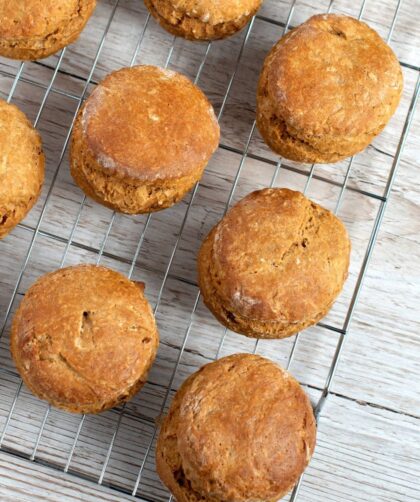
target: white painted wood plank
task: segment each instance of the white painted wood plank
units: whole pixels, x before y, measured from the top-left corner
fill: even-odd
[[[0,452],[0,497],[3,502],[31,502],[35,501],[58,502],[73,502],[77,501],[90,502],[101,500],[105,502],[112,502],[133,500],[133,498],[121,493],[115,494],[106,489],[94,484],[50,469]]]
[[[367,501],[384,502],[404,502],[420,500],[419,466],[420,462],[420,433],[418,420],[399,414],[373,407],[360,405],[356,402],[332,396],[326,406],[324,415],[320,423],[315,454],[304,478],[299,499],[306,502],[332,501],[337,502],[363,502]]]
[[[420,416],[418,341],[420,264],[415,258],[419,243],[420,201],[418,175],[420,117],[417,113],[401,162],[401,170],[380,237],[333,388],[337,394]],[[146,387],[127,407],[104,480],[129,491],[132,487],[150,440],[188,326],[197,291],[195,284],[195,254],[204,235],[221,216],[242,155],[220,149],[211,161],[190,212],[157,315],[162,341],[159,354]],[[68,48],[60,72],[39,123],[48,160],[46,185],[40,202],[25,221],[27,228],[19,228],[0,244],[0,313],[4,313],[39,214],[58,161],[78,101],[61,93],[80,96],[114,1],[101,1],[95,14],[78,43]],[[384,440],[373,407],[348,409],[348,400],[333,396],[324,409],[321,425],[341,413],[339,428],[327,427],[313,476],[314,489],[304,484],[305,500],[329,500],[321,489],[325,482],[331,490],[330,500],[369,500],[373,497],[359,475],[349,475],[347,484],[330,476],[339,460],[341,476],[347,476],[343,468],[350,462],[355,448],[334,451],[344,429],[349,426],[355,435],[355,421],[361,421],[356,439],[365,442],[364,427],[371,431],[374,445]],[[265,53],[281,34],[282,28],[257,18],[222,118],[222,143],[243,150],[254,118],[255,90],[258,75]],[[59,266],[66,244],[48,237],[49,232],[67,240],[83,196],[70,178],[65,154],[33,252],[19,290],[18,300],[35,278]],[[349,187],[382,194],[414,87],[417,71],[404,67],[405,89],[401,107],[385,131],[365,152],[355,158],[349,182]],[[155,303],[190,197],[180,204],[153,217],[135,271],[135,278],[146,281],[149,300]],[[325,322],[341,328],[378,208],[378,201],[347,190],[340,213],[349,229],[353,244],[351,274],[345,290]],[[93,77],[96,82],[108,72],[128,64],[146,20],[146,10],[140,0],[120,0]],[[119,416],[116,410],[86,420],[75,449],[70,469],[98,480]],[[339,335],[318,326],[302,334],[291,371],[305,384],[322,389]],[[200,302],[173,386],[177,387],[187,375],[215,357],[224,331]],[[31,455],[47,407],[23,388],[7,431],[4,446],[25,455]],[[218,110],[221,105],[245,33],[213,45],[199,82]],[[37,450],[37,459],[64,468],[81,417],[52,410]],[[101,262],[126,273],[146,218],[117,216],[105,248],[106,255]],[[402,62],[418,66],[418,56],[420,4],[415,0],[404,0],[391,43]],[[52,74],[57,55],[41,63],[26,63],[23,77],[41,84],[40,88],[24,82],[18,84],[13,100],[34,119]],[[79,246],[99,248],[112,216],[110,211],[88,200],[73,238]],[[308,195],[333,210],[340,190],[329,182],[342,183],[347,167],[347,162],[332,166],[317,166],[314,174],[327,180],[314,179]],[[0,430],[4,425],[19,382],[9,357],[7,334],[0,344],[0,366],[11,373],[0,373]],[[151,21],[136,63],[164,64],[173,39]],[[270,183],[274,168],[263,161],[248,159],[245,163],[233,200]],[[170,66],[194,78],[206,46],[177,39]],[[364,18],[386,38],[398,1],[367,0]],[[155,500],[165,500],[166,495],[153,470],[153,448],[145,468],[139,492]],[[276,185],[303,190],[309,167],[288,163],[293,170],[281,169]],[[259,345],[259,352],[285,365],[293,340],[265,341]],[[291,24],[302,22],[310,15],[328,8],[328,2],[297,1]],[[284,23],[291,5],[287,1],[267,0],[260,14]],[[0,59],[0,95],[7,95],[19,63]],[[229,332],[221,354],[252,350],[255,342]],[[400,500],[400,488],[391,486],[391,470],[380,471],[385,480],[376,500]],[[96,260],[95,252],[71,246],[65,264]],[[399,446],[385,439],[383,453],[372,447],[371,459],[392,458]],[[334,10],[356,15],[362,2],[335,0]],[[249,152],[276,161],[256,133]],[[407,462],[402,482],[414,486],[415,462]],[[368,476],[376,476],[375,465],[355,461]],[[395,420],[404,422],[404,415],[395,413]],[[324,443],[335,453],[330,459]],[[386,439],[393,429],[385,428]]]

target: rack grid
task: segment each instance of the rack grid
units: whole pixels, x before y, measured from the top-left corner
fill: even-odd
[[[8,397],[0,411],[0,448],[4,451],[110,487],[114,490],[134,495],[144,500],[167,500],[168,495],[153,472],[153,456],[159,418],[165,411],[181,377],[179,373],[185,354],[195,354],[190,345],[194,322],[204,320],[217,332],[209,317],[199,313],[201,307],[200,294],[193,278],[177,265],[177,256],[185,250],[184,235],[191,218],[203,182],[197,185],[184,203],[179,206],[175,215],[179,224],[165,258],[159,282],[154,289],[154,311],[158,318],[171,282],[183,283],[189,292],[189,310],[184,324],[172,341],[167,324],[163,342],[173,350],[172,356],[161,363],[166,367],[167,382],[155,392],[144,390],[134,404],[129,403],[100,416],[71,416],[55,410],[31,397],[11,364],[2,364],[0,368],[0,386]],[[82,253],[98,264],[104,262],[126,267],[128,278],[144,272],[139,265],[139,259],[157,215],[136,218],[141,230],[131,256],[106,249],[116,228],[121,222],[117,214],[107,210],[99,213],[107,219],[100,237],[94,244],[77,238],[84,215],[97,209],[83,196],[80,200],[67,236],[45,224],[52,218],[48,208],[56,195],[75,116],[92,86],[96,84],[97,67],[122,1],[117,0],[109,6],[107,21],[97,43],[97,48],[86,77],[76,76],[82,84],[81,93],[57,86],[58,78],[74,78],[63,66],[68,48],[62,51],[51,68],[42,62],[22,63],[13,69],[0,63],[0,75],[11,82],[7,97],[8,102],[14,102],[17,89],[23,83],[43,94],[33,124],[39,126],[46,108],[54,96],[74,102],[73,115],[60,150],[51,166],[48,190],[34,221],[20,224],[18,229],[23,237],[18,243],[26,249],[18,258],[18,273],[5,307],[4,315],[0,325],[0,336],[6,340],[13,310],[24,291],[25,277],[31,268],[36,269],[33,256],[37,260],[53,246],[60,248],[59,268],[65,266],[73,253]],[[352,192],[358,197],[366,197],[377,203],[377,209],[353,283],[342,310],[343,323],[331,323],[328,318],[318,324],[318,329],[329,332],[336,337],[323,385],[307,385],[315,393],[314,408],[317,420],[321,420],[323,407],[328,398],[345,341],[348,335],[366,272],[369,264],[416,107],[419,94],[420,68],[408,62],[401,62],[403,68],[416,73],[416,81],[395,152],[383,188],[375,191],[357,183],[349,184],[353,175],[354,159],[347,161],[342,179],[317,172],[318,166],[312,165],[309,170],[270,156],[267,149],[255,147],[256,126],[254,120],[246,133],[242,148],[222,139],[219,150],[225,155],[234,155],[238,166],[231,178],[226,201],[217,219],[228,210],[234,200],[246,163],[254,161],[272,171],[268,185],[277,186],[279,174],[285,172],[306,177],[303,192],[308,193],[314,181],[326,184],[339,193],[332,203],[335,213],[340,212],[346,194]],[[277,38],[293,27],[293,19],[300,2],[293,0],[288,7],[285,21],[258,14],[235,42],[236,50],[218,110],[218,117],[222,124],[229,102],[234,96],[236,80],[244,64],[243,59],[257,22],[277,28]],[[141,62],[143,44],[154,22],[143,10],[136,44],[129,61],[130,66]],[[215,43],[200,45],[201,54],[193,80],[199,85]],[[287,347],[291,349],[283,362],[289,370],[295,358],[301,337],[298,333]],[[49,81],[39,81],[26,69],[32,65],[49,70],[51,74]],[[391,41],[403,1],[397,0],[387,34],[387,42]],[[166,57],[159,63],[170,67],[179,42],[173,37],[168,45]],[[233,335],[224,328],[215,347],[215,358],[221,356],[228,338]],[[368,0],[362,0],[355,15],[361,20],[364,15]],[[255,354],[265,342],[255,341],[247,349]],[[301,479],[290,496],[291,501],[298,501]],[[130,465],[130,475],[125,477],[125,456],[134,459]],[[334,11],[335,2],[331,0],[323,11]],[[61,442],[67,451],[50,455],[52,449],[60,450]],[[7,344],[2,344],[3,358],[8,358]],[[28,406],[32,412],[25,417],[24,410]],[[182,371],[192,372],[194,363]],[[130,434],[140,437],[137,445]],[[0,245],[0,256],[7,251]],[[215,180],[212,172],[207,179]],[[150,388],[158,385],[149,381]],[[129,452],[133,441],[133,453]]]

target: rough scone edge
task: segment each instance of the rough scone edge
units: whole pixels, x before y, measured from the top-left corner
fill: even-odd
[[[99,203],[117,211],[128,214],[137,214],[155,212],[169,207],[180,201],[200,179],[207,164],[207,161],[200,165],[192,175],[174,179],[158,180],[152,183],[108,173],[94,157],[91,153],[83,136],[81,124],[82,113],[80,111],[73,130],[70,155],[70,171],[75,181],[84,193]],[[137,200],[136,194],[139,190],[145,192],[146,197],[142,197],[143,202]],[[122,198],[114,195],[116,187],[120,189],[120,193],[124,194]]]
[[[171,22],[165,17],[161,13],[156,6],[156,0],[144,0],[145,4],[152,15],[165,30],[175,35],[191,40],[199,40],[203,41],[212,40],[216,40],[226,38],[234,34],[243,29],[249,20],[258,12],[258,7],[248,14],[241,17],[233,21],[223,22],[216,24],[204,23],[199,17],[195,17],[183,11],[174,9],[171,5],[170,0],[161,0],[167,10],[172,9],[172,13],[176,22]]]
[[[64,23],[53,32],[45,34],[43,38],[27,39],[0,39],[0,55],[8,58],[22,60],[35,60],[45,58],[55,53],[77,40],[77,39],[87,23],[96,5],[96,0],[78,0],[78,6],[72,19]]]

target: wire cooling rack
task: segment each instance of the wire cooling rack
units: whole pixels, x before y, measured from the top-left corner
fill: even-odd
[[[317,420],[322,419],[323,406],[328,398],[390,194],[419,94],[419,67],[406,60],[401,62],[405,73],[409,71],[412,84],[399,119],[381,137],[388,148],[381,149],[381,140],[362,154],[335,166],[302,166],[276,158],[261,142],[253,120],[255,83],[265,52],[282,34],[314,13],[341,10],[364,20],[370,2],[363,0],[358,7],[337,1],[329,4],[269,1],[241,34],[221,43],[193,44],[169,36],[156,25],[137,1],[102,1],[78,44],[43,62],[21,63],[0,60],[0,93],[23,108],[42,132],[48,160],[47,184],[37,208],[0,246],[1,269],[6,278],[0,296],[1,332],[0,378],[0,450],[111,487],[114,491],[131,494],[145,500],[167,500],[169,496],[154,471],[154,448],[160,418],[183,379],[206,362],[235,351],[259,352],[276,360],[295,373],[312,397]],[[346,288],[330,314],[315,327],[286,341],[252,341],[221,328],[203,306],[195,279],[195,255],[202,238],[237,198],[256,188],[270,185],[298,188],[338,213],[348,225],[353,243],[352,269]],[[160,326],[161,347],[147,385],[132,402],[97,416],[80,416],[63,413],[36,399],[25,389],[10,359],[8,348],[9,325],[14,311],[28,285],[43,272],[82,261],[101,263],[125,272],[129,277],[144,280]],[[156,215],[130,217],[118,215],[87,200],[68,177],[67,148],[75,115],[94,85],[108,72],[119,67],[143,63],[170,66],[187,74],[206,91],[214,104],[222,127],[222,142],[203,179],[183,203]],[[381,33],[388,42],[392,41],[403,2],[387,3],[388,12],[380,18]],[[371,209],[371,216],[364,224],[356,224],[358,207]],[[308,357],[318,354],[317,371],[311,371]],[[298,499],[301,480],[289,497],[293,502]]]

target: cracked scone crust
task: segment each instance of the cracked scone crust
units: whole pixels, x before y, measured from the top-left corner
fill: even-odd
[[[316,426],[310,402],[297,381],[283,369],[266,359],[256,355],[236,354],[206,365],[186,380],[175,396],[158,438],[156,457],[158,474],[178,502],[219,501],[277,501],[291,489],[307,465],[314,451],[316,435]]]
[[[256,13],[262,4],[262,0],[144,0],[149,11],[164,29],[175,35],[191,40],[209,40],[222,39],[232,35],[241,30]]]
[[[291,31],[276,44],[266,58],[260,78],[257,96],[257,125],[266,143],[277,153],[291,160],[310,163],[324,163],[335,162],[362,151],[383,130],[399,104],[403,86],[402,72],[395,54],[376,32],[364,23],[347,16],[330,14],[315,16]]]
[[[34,394],[59,408],[78,413],[97,413],[129,400],[144,384],[155,357],[158,345],[158,334],[152,311],[143,293],[144,284],[131,282],[123,275],[104,267],[89,265],[81,265],[58,270],[42,277],[28,290],[14,317],[11,336],[11,353],[24,382]]]
[[[118,211],[131,214],[152,212],[166,208],[181,200],[201,177],[209,159],[218,146],[220,131],[212,106],[200,89],[184,76],[178,73],[152,66],[139,66],[120,70],[111,74],[95,89],[78,114],[73,132],[71,150],[71,175],[86,194],[101,203]]]
[[[44,58],[58,51],[76,40],[93,12],[97,0],[5,0],[0,0],[0,55],[14,59],[31,60]]]
[[[221,221],[216,225],[203,242],[198,259],[198,279],[204,302],[219,321],[233,331],[255,338],[284,338],[318,322],[329,310],[342,288],[348,273],[350,253],[350,242],[346,229],[340,220],[330,212],[306,198],[301,193],[285,189],[264,189],[250,194],[233,207]]]
[[[23,112],[15,106],[0,100],[0,239],[4,237],[26,216],[37,200],[41,191],[44,179],[45,161],[40,136],[30,123]]]

